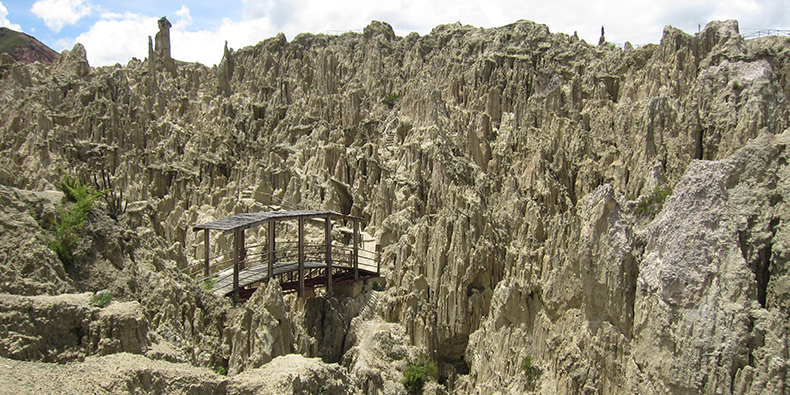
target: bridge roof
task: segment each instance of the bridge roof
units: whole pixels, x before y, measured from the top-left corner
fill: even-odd
[[[362,218],[342,214],[332,211],[300,210],[291,210],[289,211],[273,211],[250,213],[242,213],[210,222],[194,226],[192,230],[197,231],[205,229],[220,230],[224,232],[230,232],[238,230],[242,230],[261,225],[271,220],[279,221],[284,220],[291,220],[301,218],[316,218],[329,216],[334,219],[353,220],[362,220]]]

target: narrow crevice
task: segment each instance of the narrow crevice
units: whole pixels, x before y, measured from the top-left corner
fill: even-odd
[[[776,227],[779,223],[779,219],[775,218],[770,221],[768,229],[772,236],[765,240],[751,240],[750,234],[747,230],[739,232],[739,246],[744,259],[755,276],[757,296],[757,300],[763,308],[767,308],[768,287],[771,276],[772,240],[776,232]]]
[[[702,160],[704,155],[704,148],[703,143],[704,133],[704,129],[700,128],[696,134],[695,139],[695,146],[696,144],[695,155],[696,159]]]
[[[747,250],[748,252],[748,243],[747,239],[748,239],[746,231],[739,231],[738,235],[739,239],[739,243],[741,255],[748,264]]]
[[[757,263],[755,273],[757,281],[757,294],[758,301],[763,308],[766,308],[767,289],[770,278],[770,263],[772,252],[772,246],[769,242],[765,248],[761,249]]]

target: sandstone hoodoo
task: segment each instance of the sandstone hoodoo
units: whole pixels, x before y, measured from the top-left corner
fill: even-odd
[[[167,18],[160,19],[146,59],[112,67],[90,67],[80,44],[48,64],[3,60],[0,70],[0,345],[2,388],[56,393],[55,380],[76,392],[397,394],[422,387],[423,393],[652,394],[755,394],[787,392],[790,259],[789,151],[790,38],[777,36],[743,39],[736,21],[711,22],[694,35],[666,26],[660,43],[636,47],[589,43],[526,20],[490,29],[453,24],[437,26],[430,34],[397,37],[388,23],[373,21],[362,33],[279,35],[247,48],[216,48],[224,57],[216,68],[172,59]],[[230,262],[268,269],[269,251],[287,251],[295,240],[318,249],[286,262],[304,262],[304,277],[325,285],[298,296],[274,272],[255,281],[245,303],[213,292],[220,281],[204,274],[205,258],[238,255]],[[231,217],[282,211],[328,213],[337,217],[285,221],[233,231],[194,232],[193,227]],[[340,286],[327,278],[344,271],[338,247],[375,250],[381,275]]]

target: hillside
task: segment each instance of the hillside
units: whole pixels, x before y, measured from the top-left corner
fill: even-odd
[[[57,60],[59,54],[33,37],[4,27],[0,27],[0,53],[6,53],[10,55],[17,61],[27,63],[32,63],[36,61],[44,63],[51,63]]]
[[[0,82],[0,200],[0,292],[0,356],[24,362],[79,362],[96,371],[103,360],[122,365],[106,393],[125,387],[154,393],[152,381],[134,378],[142,374],[187,380],[157,379],[170,392],[237,392],[285,381],[280,390],[308,393],[329,382],[328,393],[402,393],[402,369],[422,353],[438,365],[437,380],[428,386],[427,393],[655,394],[660,393],[782,393],[787,391],[788,263],[790,256],[788,145],[790,85],[790,41],[776,37],[743,40],[736,21],[712,22],[694,36],[668,26],[660,43],[637,48],[592,45],[526,20],[490,30],[457,24],[437,26],[429,35],[397,37],[388,24],[374,21],[361,34],[277,36],[238,50],[227,49],[217,68],[177,62],[151,47],[148,60],[91,69],[79,44],[52,65],[14,64]],[[384,291],[372,291],[370,283],[357,298],[322,294],[301,301],[272,283],[239,307],[202,289],[179,271],[202,257],[203,241],[190,227],[232,214],[262,210],[269,205],[332,210],[365,218],[365,229],[383,248]],[[48,246],[58,215],[58,185],[66,172],[86,179],[105,170],[130,205],[114,220],[102,203],[92,213],[71,268],[65,268]],[[117,300],[105,308],[90,307],[86,293],[110,289]],[[293,369],[263,374],[275,358],[290,358]],[[230,244],[219,234],[211,244],[212,256]],[[252,245],[267,238],[264,230],[247,234]],[[221,365],[230,377],[205,376]]]

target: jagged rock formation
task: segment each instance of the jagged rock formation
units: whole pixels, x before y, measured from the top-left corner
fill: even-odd
[[[44,192],[31,192],[0,186],[0,259],[3,263],[0,267],[0,282],[5,292],[20,295],[56,294],[74,291],[73,281],[66,276],[63,266],[53,251],[48,248],[48,239],[40,224],[34,219],[39,218],[42,225],[48,227],[54,222],[56,213],[51,204],[43,204],[50,198],[58,201],[63,194]],[[32,216],[28,213],[34,213],[36,217]]]
[[[211,395],[277,393],[346,395],[358,393],[356,388],[340,366],[323,363],[319,360],[293,355],[277,358],[275,362],[265,367],[228,378],[184,363],[174,363],[151,360],[139,355],[119,353],[101,357],[90,357],[81,363],[44,365],[44,364],[0,358],[4,368],[0,373],[0,384],[8,393],[65,393],[126,394],[132,392],[139,394],[158,394]]]
[[[156,64],[157,68],[166,70],[172,74],[176,74],[175,65],[175,61],[171,56],[170,29],[172,26],[166,17],[162,17],[158,22],[159,31],[156,33],[153,48],[151,46],[151,39],[149,35],[149,60],[154,60],[148,63],[152,66]]]
[[[493,30],[443,24],[426,36],[396,37],[388,24],[374,21],[361,33],[336,36],[301,34],[289,42],[281,35],[233,52],[228,47],[218,68],[176,63],[168,70],[149,41],[149,59],[122,67],[88,68],[81,45],[64,55],[55,67],[14,65],[1,80],[0,183],[17,189],[54,190],[63,167],[85,176],[107,168],[132,202],[117,226],[130,229],[129,246],[103,260],[117,263],[115,291],[143,305],[151,340],[145,355],[208,367],[223,365],[234,373],[253,369],[291,350],[342,363],[354,384],[368,392],[395,393],[399,377],[383,366],[400,367],[421,350],[438,363],[441,384],[460,393],[688,393],[785,391],[784,345],[787,338],[785,200],[790,44],[778,36],[744,41],[734,21],[711,23],[694,37],[667,26],[661,44],[625,49],[595,46],[531,22],[522,21]],[[175,272],[203,251],[202,239],[189,230],[191,225],[271,204],[333,210],[367,218],[367,232],[378,238],[388,286],[384,293],[353,300],[325,298],[281,302],[267,289],[268,308],[233,310]],[[35,292],[82,290],[95,282],[73,280],[50,265],[55,281]],[[654,190],[675,189],[661,213],[637,210]],[[228,248],[229,240],[219,235],[210,243],[213,256]],[[293,350],[271,342],[293,338]],[[327,321],[338,323],[339,331],[316,324]],[[528,370],[520,366],[527,355],[534,362]],[[250,231],[250,244],[266,237]],[[225,325],[233,317],[246,324]],[[3,292],[22,292],[3,284]]]

